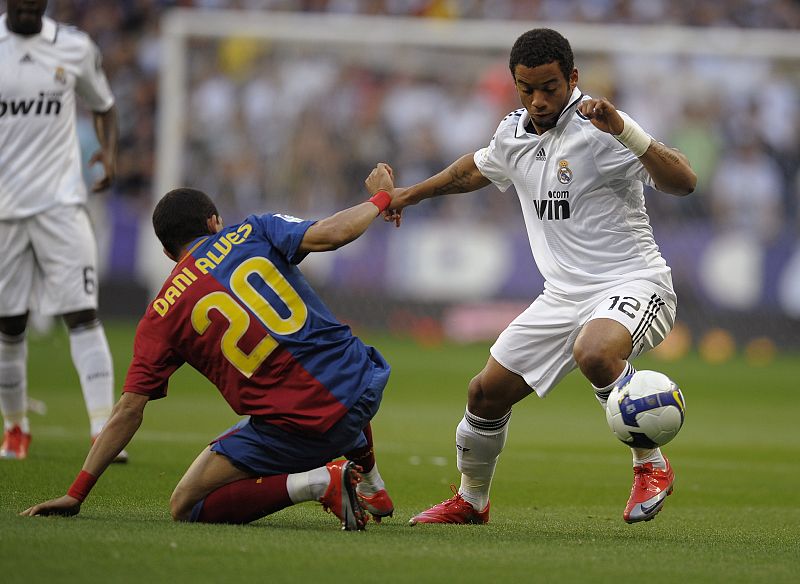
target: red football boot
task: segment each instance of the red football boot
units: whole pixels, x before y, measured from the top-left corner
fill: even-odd
[[[652,462],[634,466],[634,480],[629,500],[623,514],[624,522],[631,523],[652,520],[661,509],[666,498],[673,491],[674,473],[668,460],[665,457],[666,469],[654,468]]]
[[[461,524],[484,524],[489,522],[489,509],[491,505],[487,504],[485,509],[481,511],[476,510],[470,503],[463,499],[455,486],[451,484],[451,489],[455,496],[444,501],[413,517],[409,521],[409,525],[413,526],[419,523],[438,523]]]
[[[356,491],[357,484],[361,479],[358,468],[352,461],[341,460],[328,463],[326,467],[330,475],[330,483],[320,500],[324,510],[333,513],[340,519],[343,530],[363,530],[368,519],[360,504]]]
[[[12,459],[21,460],[26,458],[31,440],[31,434],[23,432],[20,426],[16,425],[10,430],[5,431],[2,445],[0,448],[0,458],[5,459]]]
[[[370,495],[359,492],[357,494],[360,500],[361,506],[370,513],[373,519],[376,523],[380,523],[383,517],[390,517],[393,515],[394,507],[392,500],[384,488]]]

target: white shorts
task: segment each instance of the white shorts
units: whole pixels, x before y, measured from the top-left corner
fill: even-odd
[[[92,227],[87,211],[83,206],[72,205],[56,207],[24,219],[0,221],[0,306],[0,316],[17,316],[33,310],[45,315],[59,315],[97,307],[97,250]]]
[[[543,397],[577,365],[573,357],[573,346],[578,335],[586,323],[596,318],[609,318],[621,323],[631,332],[633,349],[629,358],[633,358],[658,345],[672,329],[676,312],[676,298],[673,292],[648,281],[637,280],[619,285],[585,301],[577,301],[555,296],[545,291],[502,332],[490,350],[492,357],[505,368],[523,377],[539,396]]]

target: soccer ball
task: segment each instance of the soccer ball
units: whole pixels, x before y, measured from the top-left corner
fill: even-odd
[[[607,402],[606,415],[609,427],[619,440],[632,447],[645,448],[655,448],[666,444],[675,437],[683,424],[685,412],[685,401],[682,393],[675,383],[664,374],[655,371],[641,370],[625,377],[612,389]]]

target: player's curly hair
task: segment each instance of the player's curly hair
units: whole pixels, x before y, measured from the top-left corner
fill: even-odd
[[[155,207],[152,218],[155,233],[166,251],[176,258],[184,246],[195,239],[209,234],[207,220],[213,215],[219,215],[216,207],[212,200],[204,192],[194,189],[185,187],[172,190],[165,194]]]
[[[572,50],[568,40],[556,31],[548,28],[538,28],[527,31],[516,40],[511,50],[509,64],[512,75],[514,75],[515,67],[519,65],[532,68],[554,62],[558,62],[564,77],[568,80],[574,68],[574,59]]]

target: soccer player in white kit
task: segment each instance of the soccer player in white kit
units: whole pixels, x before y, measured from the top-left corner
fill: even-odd
[[[660,343],[673,327],[676,305],[670,271],[654,240],[644,205],[643,183],[667,193],[682,196],[693,192],[697,179],[684,155],[654,140],[631,119],[605,99],[592,99],[577,88],[578,74],[568,40],[552,29],[533,29],[518,38],[510,54],[510,69],[523,107],[503,118],[488,147],[461,157],[444,171],[412,187],[396,190],[386,219],[400,221],[400,210],[430,197],[477,190],[492,183],[503,191],[514,184],[521,206],[534,258],[545,280],[544,292],[499,335],[485,368],[469,384],[467,410],[456,431],[457,463],[463,477],[455,496],[413,517],[409,523],[486,523],[489,518],[489,491],[497,460],[506,440],[512,405],[533,392],[544,398],[575,366],[587,377],[603,407],[614,384],[634,370],[628,361]],[[633,449],[634,485],[622,518],[630,523],[654,518],[671,491],[675,473],[659,449]]]
[[[117,126],[114,99],[103,71],[98,50],[87,34],[44,17],[47,0],[7,0],[7,13],[0,16],[0,251],[0,404],[4,420],[4,436],[0,458],[25,459],[31,436],[27,417],[26,328],[30,308],[46,315],[62,315],[69,330],[71,354],[80,379],[94,439],[111,413],[113,402],[113,377],[112,360],[104,330],[97,316],[97,252],[92,228],[85,206],[87,195],[81,171],[81,161],[76,129],[75,96],[76,92],[94,113],[94,126],[101,147],[90,162],[101,162],[105,174],[94,186],[95,192],[109,187],[113,177],[116,155]]]

